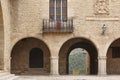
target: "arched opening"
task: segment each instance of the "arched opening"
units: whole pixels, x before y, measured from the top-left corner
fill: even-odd
[[[107,74],[111,74],[109,75],[115,74],[113,75],[118,74],[120,74],[120,39],[118,39],[114,41],[110,46],[107,53]]]
[[[34,48],[30,51],[29,60],[29,67],[32,68],[43,68],[43,51],[39,48]]]
[[[25,38],[17,42],[13,48],[11,55],[11,73],[18,74],[27,75],[31,74],[35,74],[46,75],[50,73],[50,52],[46,44],[42,41],[38,39],[34,38]]]
[[[69,57],[68,60],[69,58],[68,65],[68,74],[82,74],[83,75],[91,73],[90,72],[90,63],[89,65],[90,61],[88,52],[84,49],[82,48],[75,48],[77,49],[73,49],[70,53],[68,57]]]
[[[81,38],[75,38],[71,39],[65,42],[63,45],[60,50],[59,57],[59,73],[62,75],[70,74],[69,71],[70,66],[69,65],[69,56],[74,49],[76,49],[80,48],[86,51],[86,55],[87,54],[90,56],[86,58],[88,59],[85,59],[84,58],[79,55],[80,57],[77,56],[77,57],[75,57],[77,61],[77,58],[79,58],[79,60],[80,60],[84,59],[85,60],[84,63],[85,64],[80,64],[76,67],[83,66],[87,63],[89,66],[86,67],[88,71],[86,73],[82,73],[82,69],[81,71],[74,68],[73,70],[72,68],[72,75],[85,75],[87,74],[92,75],[96,75],[98,72],[98,61],[97,59],[98,55],[97,50],[92,42],[88,40]],[[85,62],[88,60],[89,63]],[[82,51],[79,51],[80,54]]]
[[[4,62],[3,59],[4,55],[3,57],[4,53],[3,55],[4,45],[4,31],[3,18],[2,9],[1,4],[1,0],[0,2],[0,70],[4,68],[3,67],[4,63],[2,62]]]

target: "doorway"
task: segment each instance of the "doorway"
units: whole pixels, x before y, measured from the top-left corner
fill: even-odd
[[[80,75],[97,75],[98,71],[98,59],[97,61],[98,57],[98,53],[96,48],[92,42],[86,39],[82,38],[74,38],[67,40],[63,45],[60,50],[59,57],[59,73],[62,75],[77,75],[75,74]],[[76,57],[73,57],[75,61],[76,62],[73,62],[75,67],[72,68],[70,72],[69,69],[70,71],[69,67],[70,69],[69,61],[70,63],[69,57],[71,56],[71,52],[76,49],[79,49],[80,48],[86,51],[87,55],[89,55],[89,58],[88,56],[86,60],[84,56],[84,58],[80,57],[84,55],[76,54],[78,55],[76,59]],[[78,69],[78,68],[76,69],[75,63],[76,65],[77,63],[77,67],[79,67],[82,65],[80,64],[79,61],[83,60],[81,59],[84,59],[83,63],[85,67],[83,71]],[[78,51],[78,53],[81,53],[81,51]],[[87,72],[85,71],[88,70]],[[77,59],[78,57],[78,61]],[[78,62],[79,64],[78,66]],[[87,63],[87,67],[86,65]],[[87,60],[89,61],[86,61]]]
[[[82,74],[83,75],[91,73],[90,72],[90,63],[89,65],[90,62],[89,55],[87,51],[85,49],[81,48],[75,48],[77,49],[73,49],[70,53],[69,55],[69,59],[68,63],[69,61],[68,65],[69,63],[68,67],[69,67],[68,73],[71,74],[76,74],[77,75]]]
[[[34,48],[30,51],[29,60],[29,67],[32,68],[43,68],[43,51],[39,48]]]

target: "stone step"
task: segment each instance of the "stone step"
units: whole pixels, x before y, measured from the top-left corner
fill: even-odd
[[[13,74],[6,73],[5,75],[5,72],[3,76],[0,76],[0,80],[13,80],[19,77],[17,76],[16,76]]]
[[[67,76],[57,76],[59,75],[53,76],[43,76],[34,75],[30,76],[21,76],[18,78],[14,80],[120,80],[120,76],[115,75],[117,76],[69,76],[71,75]]]
[[[0,78],[3,76],[10,74],[7,72],[0,72]]]
[[[20,77],[18,76],[12,76],[14,77],[10,77],[6,79],[3,80],[14,80]]]
[[[36,74],[37,75],[45,73],[46,76],[48,72],[39,68],[31,68],[27,70],[22,72],[21,74]]]
[[[7,72],[0,72],[0,80],[13,80],[17,78],[19,77],[17,76],[16,76],[13,74],[11,74]]]
[[[38,75],[42,74],[42,75],[48,75],[48,73],[44,71],[44,72],[42,71],[42,72],[39,72],[39,71],[25,71],[25,72],[21,73],[21,75],[29,75],[29,74]],[[44,73],[44,74],[43,73]]]
[[[14,77],[15,76],[11,74],[7,74],[2,76],[1,75],[0,80],[6,80],[10,78],[10,77]]]

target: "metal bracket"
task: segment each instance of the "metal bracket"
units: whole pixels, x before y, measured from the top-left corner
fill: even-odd
[[[102,29],[102,35],[106,35],[105,34],[107,28],[105,24],[103,24]]]

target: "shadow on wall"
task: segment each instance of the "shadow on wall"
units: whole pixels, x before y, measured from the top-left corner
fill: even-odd
[[[0,2],[0,70],[2,70],[4,65],[3,56],[4,58],[4,50],[3,52],[4,48],[4,31],[3,18],[2,9],[1,4],[1,0]]]
[[[11,55],[12,59],[11,60],[11,73],[18,74],[27,74],[25,75],[29,74],[27,75],[32,74],[41,74],[48,75],[50,72],[50,52],[46,44],[42,41],[38,39],[34,38],[27,38],[23,39],[17,42],[13,48]],[[41,59],[37,56],[39,56],[43,59]],[[34,62],[36,63],[33,63]]]
[[[109,75],[115,74],[113,75],[118,74],[120,74],[120,39],[118,39],[114,41],[110,46],[107,53],[107,74],[111,74]]]

